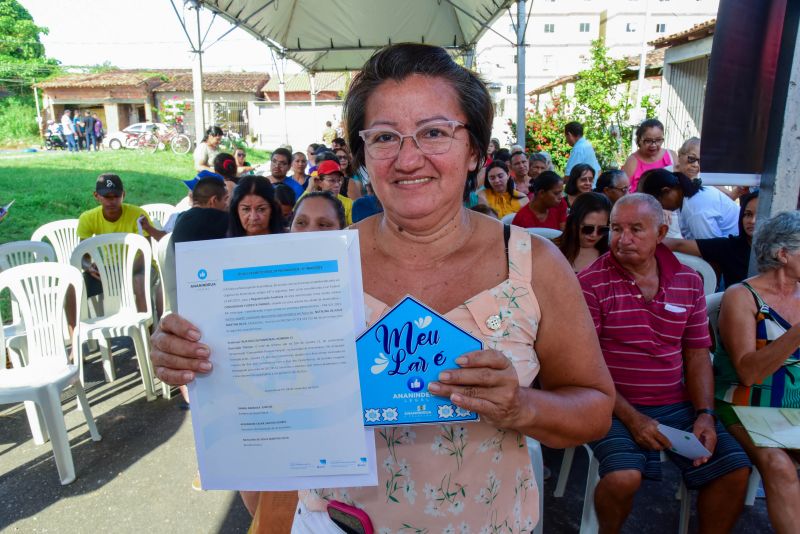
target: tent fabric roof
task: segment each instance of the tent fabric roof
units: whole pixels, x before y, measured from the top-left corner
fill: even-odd
[[[345,90],[348,78],[347,73],[322,72],[315,75],[315,88],[317,92],[330,91],[340,92]],[[290,75],[285,76],[285,92],[302,92],[307,93],[311,91],[309,76],[306,72]],[[266,93],[279,91],[279,82],[278,78],[272,78],[262,87],[261,91]]]
[[[465,49],[474,45],[501,13],[513,4],[513,0],[384,0],[341,0],[334,2],[321,2],[314,0],[199,0],[203,6],[247,31],[312,72],[358,70],[375,50],[391,43],[408,42],[422,42],[452,49]]]

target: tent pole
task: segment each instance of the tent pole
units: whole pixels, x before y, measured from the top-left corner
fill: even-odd
[[[517,5],[517,110],[516,137],[518,145],[525,147],[525,78],[526,74],[525,69],[525,49],[526,13],[526,0],[518,0]]]
[[[316,95],[317,97],[316,87],[315,72],[309,72],[310,92],[310,96],[312,112],[312,118],[316,125]]]
[[[195,130],[196,142],[200,143],[204,137],[205,131],[205,118],[204,97],[202,84],[203,72],[202,55],[203,53],[201,40],[202,36],[200,24],[200,4],[195,2],[194,7],[196,14],[197,38],[197,46],[193,51],[195,55],[192,69],[193,87],[193,97]]]

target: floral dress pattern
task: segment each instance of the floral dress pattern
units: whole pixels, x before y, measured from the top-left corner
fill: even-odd
[[[377,487],[300,491],[300,498],[309,511],[325,511],[326,500],[338,500],[366,510],[378,534],[446,534],[531,533],[539,519],[538,494],[524,436],[517,432],[497,429],[484,422],[458,424],[382,427],[375,430],[379,482]],[[523,229],[512,227],[508,248],[509,262],[509,278],[498,285],[477,295],[444,316],[483,341],[485,347],[501,351],[511,360],[519,376],[520,386],[530,386],[539,370],[539,363],[533,347],[541,315],[539,305],[531,286],[531,243],[529,234]],[[366,314],[370,325],[389,309],[387,305],[365,293]],[[501,327],[494,331],[485,324],[488,318],[496,315],[502,319]]]

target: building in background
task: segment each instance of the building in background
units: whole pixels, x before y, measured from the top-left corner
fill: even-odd
[[[716,16],[720,0],[529,0],[531,12],[526,31],[526,92],[542,87],[557,79],[575,74],[588,66],[591,42],[603,36],[613,57],[621,58],[640,54],[642,43],[689,29]],[[516,32],[510,15],[505,15],[498,20],[478,43],[475,56],[475,66],[492,85],[498,119],[496,126],[516,117],[516,67],[514,42]],[[645,24],[646,7],[650,14]]]
[[[658,50],[664,50],[663,80],[660,101],[659,116],[665,126],[665,146],[679,148],[685,140],[695,136],[699,137],[701,131],[713,36],[717,21],[713,19],[686,30],[664,37],[651,43]]]

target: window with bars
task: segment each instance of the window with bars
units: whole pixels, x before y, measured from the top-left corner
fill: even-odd
[[[547,23],[549,24],[544,24],[544,33],[554,33],[554,31],[555,25],[552,23]]]
[[[586,33],[590,32],[590,23],[586,22],[587,23],[580,23],[579,28],[579,32],[582,33]]]

